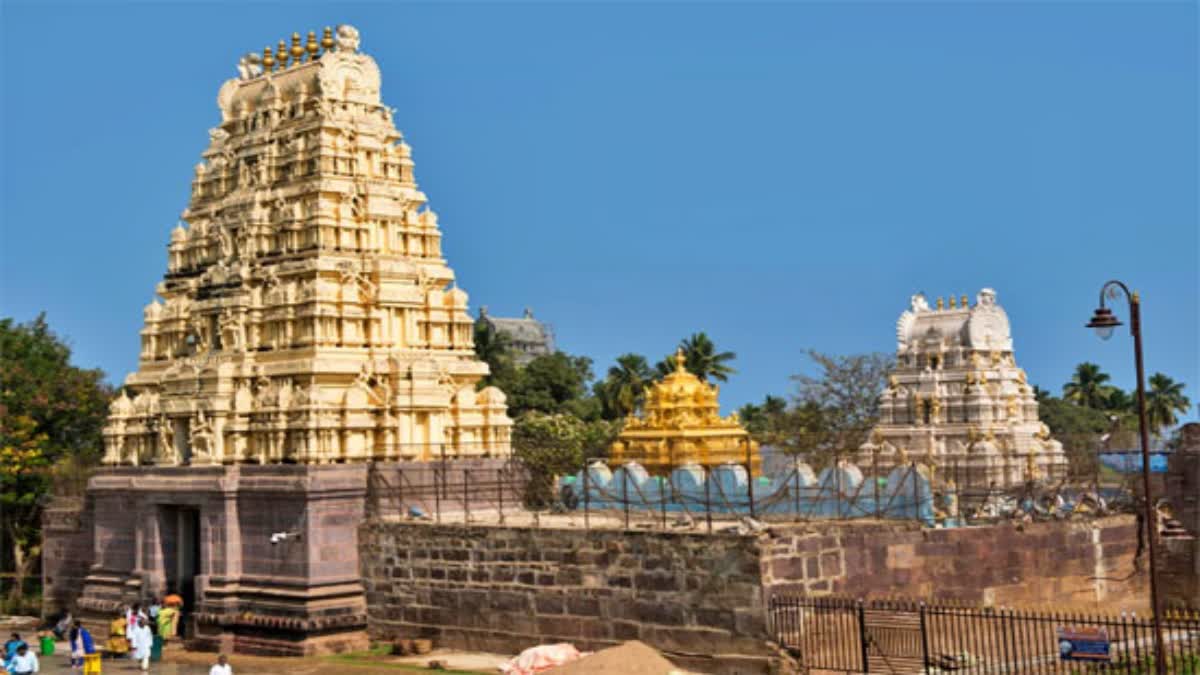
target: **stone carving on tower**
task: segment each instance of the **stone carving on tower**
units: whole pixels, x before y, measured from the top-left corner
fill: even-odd
[[[995,290],[983,288],[971,307],[965,294],[958,303],[952,296],[948,305],[940,298],[932,309],[923,295],[917,294],[898,320],[896,366],[882,395],[880,421],[867,442],[861,445],[858,460],[862,466],[877,465],[882,471],[911,460],[930,463],[949,478],[951,469],[977,484],[1007,486],[1038,479],[1060,479],[1068,467],[1061,443],[1051,438],[1047,426],[1039,420],[1037,400],[1023,370],[1015,363],[1008,316],[996,301]]]
[[[488,367],[475,357],[467,298],[443,256],[438,219],[414,180],[412,155],[380,97],[380,71],[373,58],[359,52],[359,33],[342,25],[318,42],[315,35],[241,58],[237,78],[225,82],[217,96],[222,119],[195,169],[190,202],[169,238],[167,271],[144,315],[139,366],[112,405],[105,436],[107,464],[316,463],[381,460],[508,456],[511,424],[502,392],[493,387],[475,390]]]

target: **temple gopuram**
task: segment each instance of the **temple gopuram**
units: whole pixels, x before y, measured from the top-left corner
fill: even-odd
[[[759,475],[761,460],[757,442],[752,440],[735,415],[721,417],[719,413],[718,388],[703,381],[685,369],[685,357],[681,350],[674,355],[675,370],[648,388],[643,417],[628,417],[617,440],[611,445],[609,462],[615,466],[630,462],[637,462],[653,475],[669,475],[673,468],[689,463],[698,464],[707,468],[730,462],[745,465],[749,460],[751,475]]]
[[[372,58],[358,52],[358,32],[346,25],[318,42],[315,34],[242,58],[239,77],[225,82],[217,96],[221,119],[195,169],[190,203],[169,239],[167,272],[144,312],[139,370],[128,376],[105,429],[107,464],[327,463],[349,461],[509,456],[510,426],[503,393],[495,388],[475,389],[488,368],[473,351],[473,320],[467,313],[467,294],[454,285],[454,273],[443,257],[438,219],[415,182],[411,152],[380,97],[381,72]]]
[[[224,83],[216,96],[221,118],[193,175],[190,203],[169,237],[167,271],[144,312],[139,369],[127,378],[105,427],[105,467],[90,477],[75,556],[47,561],[47,591],[102,635],[121,607],[177,593],[185,599],[182,632],[192,646],[229,652],[294,655],[363,649],[368,646],[365,592],[359,566],[358,528],[369,506],[379,519],[406,516],[411,502],[399,497],[407,480],[428,483],[437,470],[444,490],[449,473],[503,489],[512,426],[501,390],[476,387],[489,368],[475,356],[467,298],[443,256],[440,224],[414,180],[412,155],[380,97],[381,69],[359,49],[359,32],[341,25],[318,40],[314,33],[241,57],[237,77]],[[82,591],[54,580],[84,578]]]
[[[939,299],[932,309],[923,295],[915,295],[897,323],[897,362],[881,401],[880,422],[860,449],[856,462],[863,467],[877,466],[882,471],[914,461],[930,464],[937,474],[950,479],[956,475],[977,485],[1011,486],[1030,480],[1062,478],[1068,466],[1061,443],[1051,438],[1047,426],[1039,420],[1037,400],[1024,372],[1015,362],[1009,321],[993,290],[984,288],[971,306],[965,294],[960,301]]]

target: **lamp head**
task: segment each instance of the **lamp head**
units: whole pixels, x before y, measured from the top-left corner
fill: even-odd
[[[1111,338],[1115,328],[1123,324],[1108,308],[1102,306],[1097,308],[1087,327],[1094,329],[1099,337],[1104,340]]]

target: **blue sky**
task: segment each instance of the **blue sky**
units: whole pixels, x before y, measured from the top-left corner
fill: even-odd
[[[44,309],[53,327],[72,341],[79,364],[104,368],[116,382],[136,366],[141,312],[163,272],[169,231],[186,205],[190,176],[218,116],[214,96],[242,53],[324,25],[354,23],[385,74],[383,94],[414,151],[418,180],[441,217],[445,252],[472,304],[515,315],[526,305],[555,327],[561,349],[593,357],[601,373],[619,353],[634,351],[656,360],[692,331],[706,330],[722,348],[737,352],[737,375],[722,389],[725,408],[793,390],[789,376],[807,368],[806,348],[841,353],[894,350],[894,322],[912,294],[957,295],[994,287],[1013,324],[1018,360],[1035,383],[1057,391],[1080,360],[1100,362],[1121,386],[1133,386],[1132,346],[1126,334],[1102,344],[1083,328],[1106,278],[1122,278],[1143,293],[1147,369],[1187,381],[1192,402],[1200,400],[1200,352],[1197,133],[1197,6],[1195,2],[629,4],[64,4],[4,1],[3,12],[2,201],[0,315],[26,320]]]

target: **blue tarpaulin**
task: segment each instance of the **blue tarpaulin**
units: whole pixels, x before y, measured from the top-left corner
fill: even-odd
[[[1105,452],[1099,454],[1100,461],[1105,465],[1116,471],[1123,473],[1140,473],[1142,469],[1142,456],[1139,450],[1116,452]],[[1166,473],[1169,453],[1153,452],[1150,455],[1150,472]]]

